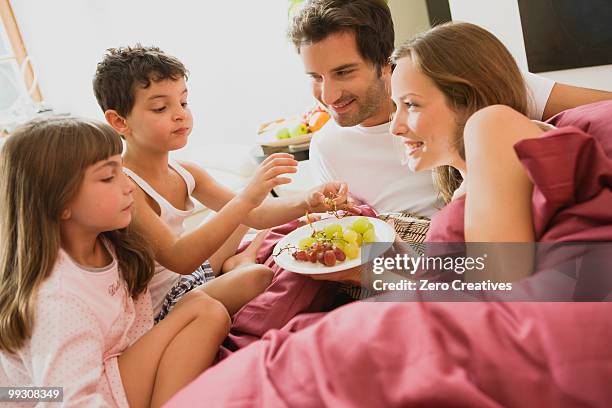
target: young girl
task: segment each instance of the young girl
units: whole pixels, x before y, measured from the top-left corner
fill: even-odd
[[[63,406],[107,406],[132,407],[159,406],[213,362],[220,344],[228,332],[229,318],[224,305],[201,292],[184,296],[171,315],[151,329],[153,319],[148,285],[153,273],[152,253],[142,237],[127,228],[130,223],[134,185],[122,171],[120,136],[109,126],[95,121],[65,117],[31,121],[10,135],[0,153],[0,385],[5,386],[44,386],[63,387]]]
[[[297,163],[290,154],[275,154],[266,159],[255,173],[251,181],[239,194],[235,194],[215,181],[207,172],[193,164],[171,160],[169,153],[185,146],[192,129],[192,115],[188,105],[187,70],[180,61],[157,48],[137,46],[111,49],[98,65],[94,81],[94,91],[107,120],[126,140],[127,148],[124,157],[125,171],[138,186],[135,192],[135,227],[152,242],[156,261],[156,271],[150,286],[156,320],[161,320],[183,294],[195,288],[201,289],[223,302],[232,314],[252,298],[264,290],[271,280],[271,269],[254,263],[258,241],[242,254],[232,257],[248,226],[262,229],[282,224],[304,215],[305,211],[322,212],[332,209],[323,200],[325,195],[334,195],[334,202],[340,209],[347,199],[347,186],[340,183],[329,183],[302,194],[274,199],[265,199],[273,187],[291,182],[284,174],[296,172]],[[218,213],[208,221],[187,234],[182,223],[193,211],[193,198]],[[204,284],[210,277],[229,270],[233,271]]]

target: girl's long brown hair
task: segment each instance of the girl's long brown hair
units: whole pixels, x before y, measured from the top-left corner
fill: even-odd
[[[490,105],[501,104],[506,105],[524,114],[527,113],[528,103],[526,87],[523,77],[513,57],[503,44],[493,34],[475,24],[450,22],[440,25],[420,34],[403,44],[394,51],[391,59],[394,64],[401,58],[410,57],[414,63],[426,76],[430,78],[445,95],[449,105],[458,115],[458,131],[454,146],[465,161],[463,129],[468,118],[478,110]],[[434,169],[434,179],[445,203],[450,202],[454,191],[458,188],[462,180],[461,176],[457,170],[449,166],[442,166]]]
[[[0,150],[0,349],[12,353],[18,350],[31,335],[34,322],[34,308],[38,289],[53,269],[60,247],[60,214],[77,192],[85,171],[88,166],[122,152],[122,143],[119,135],[109,126],[97,121],[68,117],[56,117],[28,122],[13,133]],[[102,234],[114,247],[121,273],[132,297],[144,292],[153,274],[154,264],[152,251],[142,237],[129,228],[106,232]]]

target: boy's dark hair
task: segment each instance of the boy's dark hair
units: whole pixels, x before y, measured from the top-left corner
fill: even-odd
[[[176,58],[165,53],[157,47],[151,46],[147,47],[137,44],[132,47],[109,48],[102,61],[98,63],[93,82],[94,93],[99,104],[103,111],[112,109],[125,118],[131,111],[134,105],[134,87],[139,84],[146,89],[151,83],[167,79],[177,80],[183,77],[187,78],[188,72],[183,64]]]
[[[307,0],[303,7],[293,19],[288,31],[288,36],[299,53],[302,45],[316,43],[335,33],[346,31],[355,33],[358,50],[364,59],[373,63],[379,69],[389,63],[389,58],[394,48],[394,29],[390,10],[385,0]]]

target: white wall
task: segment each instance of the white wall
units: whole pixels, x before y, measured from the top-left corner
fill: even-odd
[[[285,38],[288,0],[245,0],[205,1],[175,0],[171,2],[155,0],[55,0],[51,1],[11,0],[12,5],[29,53],[33,58],[43,94],[57,112],[65,112],[103,119],[90,86],[96,64],[106,48],[138,42],[157,45],[181,59],[190,70],[190,101],[195,120],[193,133],[188,148],[182,155],[193,157],[207,144],[224,142],[254,144],[256,129],[261,122],[295,114],[313,103],[300,59]],[[517,0],[449,0],[453,19],[473,22],[488,28],[506,44],[522,67],[527,67]],[[582,86],[612,90],[612,65],[563,71],[543,74],[559,81]],[[414,17],[423,14],[423,0],[391,0],[391,7]],[[404,39],[404,28],[398,27],[398,41]],[[403,16],[399,19],[403,25],[407,17]]]
[[[428,13],[425,0],[388,0],[389,7],[391,11],[394,24],[395,36],[395,46],[397,47],[417,34],[430,28]]]
[[[103,119],[94,97],[91,82],[96,65],[107,48],[139,42],[145,45],[156,45],[181,59],[191,73],[189,80],[191,106],[194,116],[194,129],[186,156],[193,156],[206,144],[228,142],[253,145],[258,125],[262,122],[297,113],[310,106],[313,102],[300,59],[284,36],[287,24],[287,0],[192,1],[188,0],[159,1],[155,0],[55,0],[51,1],[11,0],[28,52],[32,55],[44,97],[56,111]]]
[[[517,61],[518,65],[523,69],[527,70],[527,61],[517,0],[448,0],[453,21],[465,21],[480,25],[492,32],[506,45]],[[549,72],[539,74],[553,79],[556,81],[568,84],[612,91],[612,64],[603,66],[591,67]]]

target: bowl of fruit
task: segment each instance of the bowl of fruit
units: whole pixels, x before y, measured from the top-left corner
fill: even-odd
[[[330,116],[322,107],[318,106],[301,115],[289,118],[284,118],[262,124],[258,131],[258,141],[261,146],[268,146],[277,147],[302,144],[310,141],[314,133],[321,129],[330,118]]]
[[[290,271],[305,274],[320,274],[346,270],[366,263],[374,258],[383,254],[392,244],[395,238],[395,231],[393,227],[385,222],[376,218],[359,216],[348,216],[341,218],[330,217],[301,227],[293,231],[278,242],[273,251],[276,264]]]

